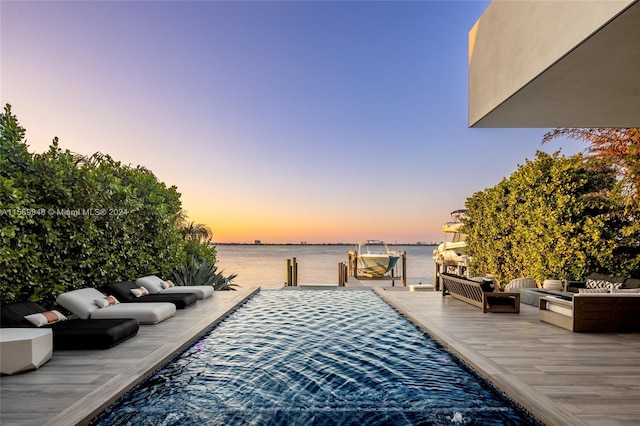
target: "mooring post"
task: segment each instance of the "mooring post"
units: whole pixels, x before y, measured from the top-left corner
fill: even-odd
[[[293,278],[293,285],[296,286],[298,285],[298,275],[297,262],[295,257],[293,257],[292,262],[293,274],[292,272]]]
[[[358,275],[358,270],[357,272],[358,267],[357,266],[358,262],[358,258],[357,254],[354,254],[353,259],[353,277],[357,279]]]
[[[439,263],[435,258],[434,260],[434,291],[438,291],[439,289]]]
[[[352,274],[352,276],[355,276],[354,268],[355,260],[355,253],[352,253],[350,250],[348,253],[347,263],[348,267],[348,274]]]
[[[287,271],[286,286],[291,286],[292,284],[292,272],[291,259],[287,259]]]
[[[340,287],[344,287],[344,279],[345,281],[344,272],[344,264],[341,262],[339,262],[338,265],[338,286]]]
[[[402,286],[405,287],[406,287],[406,252],[403,251],[402,254]]]

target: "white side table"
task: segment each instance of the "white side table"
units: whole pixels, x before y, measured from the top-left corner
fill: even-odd
[[[51,359],[53,351],[53,338],[51,329],[21,328],[2,328],[0,331],[0,373],[8,375],[30,370],[38,368]]]

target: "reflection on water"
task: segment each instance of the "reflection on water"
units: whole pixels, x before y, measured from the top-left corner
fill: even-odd
[[[274,289],[282,287],[286,280],[286,268],[287,260],[296,257],[298,265],[298,283],[338,283],[338,263],[342,262],[346,263],[348,250],[356,248],[353,246],[339,245],[218,245],[217,249],[219,270],[224,270],[226,276],[234,272],[239,275],[233,282],[243,287],[258,285],[265,289]],[[393,246],[388,247],[393,250],[404,250],[407,254],[407,285],[420,284],[433,284],[434,266],[431,254],[436,246]],[[390,285],[390,281],[383,281],[385,285]],[[396,281],[395,286],[402,285]]]
[[[263,426],[333,425],[374,426],[397,425],[529,425],[537,422],[524,414],[413,325],[371,291],[355,290],[309,291],[262,291],[187,350],[154,374],[143,384],[101,415],[95,424],[100,426],[139,425],[256,425]]]

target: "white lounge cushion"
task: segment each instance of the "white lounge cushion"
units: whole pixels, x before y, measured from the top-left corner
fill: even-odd
[[[176,310],[176,306],[172,303],[161,302],[145,303],[137,303],[122,303],[94,311],[91,316],[91,319],[135,318],[141,324],[156,324],[169,318],[175,314]]]
[[[176,306],[172,303],[165,302],[149,303],[121,303],[101,308],[96,305],[95,300],[106,297],[101,292],[93,288],[85,288],[61,294],[57,299],[57,303],[77,316],[82,319],[110,319],[135,318],[140,324],[155,324],[164,320],[174,315],[176,311]]]
[[[606,288],[579,288],[578,291],[580,294],[595,293],[601,294],[604,293],[609,293],[609,290]]]
[[[161,294],[180,293],[194,293],[199,300],[205,299],[213,295],[214,291],[212,286],[176,286],[161,290]]]
[[[107,296],[94,288],[85,288],[83,289],[75,290],[61,294],[56,300],[58,304],[82,319],[88,319],[93,311],[100,309],[94,302],[96,299],[100,299]]]
[[[640,288],[614,288],[612,292],[611,290],[612,293],[617,293],[622,294],[627,293],[629,294],[640,293]]]
[[[135,284],[144,287],[152,294],[189,293],[196,294],[196,297],[200,300],[205,299],[213,295],[214,290],[212,286],[176,286],[167,288],[163,288],[162,284],[166,282],[155,275],[138,278]]]
[[[552,302],[551,302],[546,305],[548,310],[565,316],[572,317],[573,313],[573,311],[572,306],[568,306],[559,304],[556,304]]]
[[[135,283],[137,286],[141,286],[147,289],[150,294],[155,294],[159,293],[163,290],[162,283],[165,281],[154,275],[150,275],[152,276],[147,276],[137,279]]]

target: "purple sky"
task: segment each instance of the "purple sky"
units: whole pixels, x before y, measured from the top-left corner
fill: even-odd
[[[485,1],[345,2],[231,2],[209,1],[184,2],[128,1],[15,2],[1,1],[1,99],[10,104],[26,131],[31,152],[43,152],[56,135],[62,147],[81,154],[106,153],[126,164],[146,166],[168,185],[177,185],[190,219],[210,226],[219,242],[352,242],[370,239],[405,242],[442,240],[441,224],[474,193],[496,184],[539,150],[562,152],[569,155],[586,148],[581,143],[562,141],[540,146],[545,129],[468,129],[467,124],[468,32],[489,3]]]

